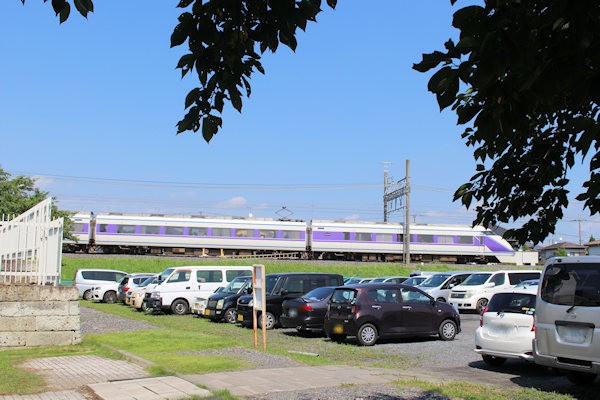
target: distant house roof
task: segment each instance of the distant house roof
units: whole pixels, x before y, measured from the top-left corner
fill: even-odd
[[[561,248],[568,249],[576,249],[585,250],[586,246],[576,244],[568,242],[563,242],[559,243],[556,243],[542,248],[539,250],[549,250]]]
[[[587,247],[591,247],[600,246],[600,240],[594,240],[596,241],[592,241],[586,244]]]

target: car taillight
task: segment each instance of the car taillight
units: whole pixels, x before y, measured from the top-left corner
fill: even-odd
[[[531,331],[534,332],[535,332],[536,328],[535,327],[535,318],[534,321],[532,324],[532,326]]]
[[[481,328],[483,325],[483,315],[488,311],[488,307],[486,306],[482,311],[480,315],[479,324]]]
[[[124,293],[125,292],[129,291],[129,288],[128,287],[124,287],[123,291],[124,289]]]
[[[300,309],[301,310],[305,312],[309,312],[314,310],[313,309],[309,304],[305,304],[301,306]]]
[[[358,305],[354,305],[351,310],[352,315],[353,314],[357,313],[358,309]]]

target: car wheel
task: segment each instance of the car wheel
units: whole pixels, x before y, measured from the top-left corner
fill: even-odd
[[[444,303],[446,303],[446,299],[442,297],[440,297],[436,299],[436,301]]]
[[[265,329],[268,330],[273,329],[277,322],[277,321],[275,317],[272,313],[268,312],[265,313],[265,318],[266,322]],[[262,315],[257,317],[258,319],[258,325],[261,329],[262,327]]]
[[[141,311],[145,312],[146,313],[150,312],[152,310],[148,307],[148,303],[144,301],[141,306]]]
[[[449,341],[454,339],[457,333],[457,326],[455,322],[451,320],[445,320],[440,324],[439,328],[438,333],[439,331],[439,336],[442,340]]]
[[[342,342],[346,339],[347,335],[343,334],[333,334],[329,335],[329,337],[331,340],[337,343],[341,343]]]
[[[103,301],[110,304],[115,303],[117,300],[117,294],[113,291],[108,291],[104,294],[103,299]]]
[[[359,328],[357,335],[357,339],[360,345],[365,346],[372,346],[377,342],[378,338],[378,332],[376,327],[372,324],[366,323]]]
[[[488,304],[488,300],[484,298],[480,299],[479,299],[476,304],[476,312],[480,314]]]
[[[83,294],[82,298],[85,300],[91,300],[92,298],[92,293],[91,289],[87,289]]]
[[[488,365],[493,366],[500,366],[504,364],[506,360],[506,358],[499,357],[488,355],[482,355],[482,358],[484,362]]]
[[[179,299],[172,302],[171,306],[171,310],[173,314],[179,315],[183,315],[188,313],[189,312],[189,308],[188,304],[185,300]]]
[[[572,384],[582,385],[591,384],[596,378],[596,374],[584,372],[576,371],[567,371],[566,376]]]
[[[228,323],[235,324],[237,321],[237,314],[236,309],[232,307],[233,308],[229,308],[224,312],[223,317],[224,321]]]

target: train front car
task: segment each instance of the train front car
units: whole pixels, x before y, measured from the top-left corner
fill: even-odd
[[[220,256],[226,255],[257,254],[276,252],[290,252],[305,253],[306,227],[305,222],[279,221],[267,219],[252,219],[228,217],[220,218],[208,218],[201,216],[98,214],[96,218],[96,245],[101,247],[105,253],[164,254],[175,254],[201,256],[215,255]]]
[[[352,221],[311,221],[309,246],[314,258],[327,259],[364,260],[385,260],[389,261],[402,260],[404,249],[404,226],[396,223],[372,223]],[[467,225],[436,225],[416,224],[410,226],[410,240],[409,248],[412,261],[468,263],[473,262],[484,263],[510,259],[514,257],[515,252],[507,241],[482,228],[473,228]]]
[[[67,252],[87,252],[91,243],[93,243],[93,216],[91,212],[77,212],[69,217],[72,223],[69,233],[73,239],[66,238],[62,240]]]

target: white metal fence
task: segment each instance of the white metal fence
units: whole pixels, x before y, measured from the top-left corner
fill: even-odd
[[[52,199],[48,198],[16,218],[4,220],[4,215],[0,223],[0,282],[6,284],[36,284],[43,285],[48,284],[57,285],[60,279],[61,271],[62,252],[63,218],[51,220],[51,211]]]

